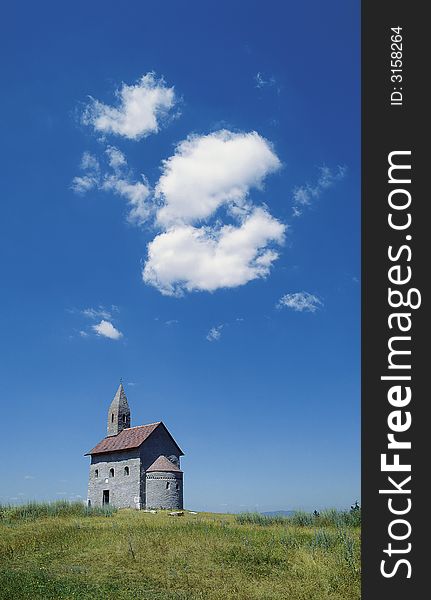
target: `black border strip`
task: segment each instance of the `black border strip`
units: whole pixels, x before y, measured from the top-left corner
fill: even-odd
[[[427,310],[426,284],[431,252],[425,241],[429,236],[427,215],[431,201],[426,179],[431,170],[427,163],[431,152],[426,148],[429,102],[425,89],[431,68],[428,64],[430,32],[425,15],[426,3],[383,0],[379,2],[364,0],[362,4],[362,448],[363,566],[362,599],[419,599],[427,595],[425,572],[428,562],[427,539],[431,506],[425,488],[430,469],[426,460],[430,453],[428,442],[431,436],[427,414],[430,401],[425,376],[428,364],[427,331],[431,332]],[[392,320],[393,330],[389,326],[388,317],[395,312],[410,312],[411,330],[403,333],[412,339],[392,341],[411,353],[392,357],[396,364],[411,365],[410,369],[388,369],[388,340],[400,334],[396,316]],[[406,431],[394,433],[395,439],[412,443],[411,449],[388,450],[389,414],[396,410],[401,410],[398,425],[405,427],[409,411],[413,421]],[[420,308],[402,307],[398,309],[388,306],[388,287],[401,291],[405,299],[409,288],[417,288],[422,296]],[[402,81],[391,79],[398,55],[391,56],[392,28],[402,27]],[[411,179],[411,183],[388,182],[388,155],[394,151],[410,151],[411,155],[391,155],[394,162],[412,165],[410,170],[393,170],[394,180]],[[390,405],[387,392],[394,385],[401,385],[401,394],[407,394],[406,385],[412,389],[411,401],[403,407]],[[399,454],[401,464],[411,464],[411,472],[385,472],[381,470],[381,455],[386,454],[388,463],[394,462],[394,453]],[[390,488],[389,475],[400,485],[407,476],[412,478],[401,488],[412,493],[381,494],[378,490]],[[392,210],[387,197],[394,188],[407,190],[391,196],[395,203],[411,197],[411,205],[402,210]],[[404,230],[393,230],[387,221],[390,211],[400,225],[410,212],[412,225]],[[388,280],[388,270],[398,264],[401,270],[392,270],[392,277],[404,278],[411,266],[411,280],[405,284],[394,284]],[[406,248],[398,259],[390,260],[387,247],[392,246],[392,256],[396,256],[403,243],[411,249],[411,261]],[[403,515],[392,515],[388,503],[390,497],[392,509],[405,510],[411,500],[411,509]],[[391,105],[391,93],[398,90],[402,95],[402,103]],[[409,527],[405,522],[391,523],[397,519],[408,521],[412,532],[403,540],[391,539],[390,534],[402,537],[408,533]],[[381,376],[411,376],[411,380],[381,380]],[[385,554],[389,543],[401,553]],[[381,568],[394,575],[389,578],[382,575]],[[399,92],[392,97],[392,101],[401,101]],[[404,558],[411,567],[411,578],[407,563],[396,563]],[[399,318],[405,327],[408,323],[408,318]]]

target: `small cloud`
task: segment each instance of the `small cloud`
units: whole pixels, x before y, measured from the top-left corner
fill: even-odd
[[[105,153],[109,170],[102,172],[99,161],[94,156],[85,151],[81,160],[81,169],[86,172],[82,175],[74,177],[71,186],[72,190],[79,194],[84,194],[93,189],[110,192],[125,199],[128,203],[129,211],[127,219],[130,223],[140,225],[147,221],[152,211],[149,199],[151,194],[150,187],[144,175],[141,175],[141,180],[136,180],[131,172],[127,167],[127,161],[125,155],[117,148],[113,146],[108,146]]]
[[[173,87],[168,87],[162,77],[157,79],[155,73],[150,72],[141,77],[135,84],[129,85],[123,83],[120,89],[116,90],[117,106],[111,106],[92,98],[83,113],[82,122],[86,125],[93,127],[96,132],[115,135],[133,140],[137,140],[159,131],[161,124],[166,121],[169,113],[176,103],[176,97]]]
[[[175,319],[171,319],[173,320],[169,320],[165,322],[165,325],[168,326],[179,324],[179,321]]]
[[[292,213],[294,217],[298,217],[302,215],[304,208],[311,205],[314,200],[319,198],[323,192],[345,178],[347,171],[347,167],[338,165],[336,169],[331,169],[326,166],[319,167],[320,174],[317,182],[313,185],[308,183],[294,188],[293,193],[293,202]]]
[[[118,313],[119,309],[116,305],[112,305],[108,308],[103,305],[99,305],[96,307],[89,307],[82,309],[68,309],[68,312],[72,314],[77,314],[92,321],[100,321],[96,324],[91,325],[76,331],[78,336],[82,338],[88,338],[93,334],[95,334],[113,339],[118,339],[123,335],[112,323],[114,313]]]
[[[90,170],[95,172],[99,172],[100,170],[100,165],[98,159],[93,155],[87,151],[83,153],[81,160],[81,169],[86,170]]]
[[[258,72],[254,77],[255,83],[255,87],[259,89],[261,89],[265,87],[271,87],[275,85],[276,81],[274,77],[272,75],[269,79],[265,79],[262,73]]]
[[[94,188],[97,187],[98,181],[96,177],[89,175],[85,175],[81,176],[76,176],[72,181],[71,187],[75,193],[82,194],[82,195]]]
[[[284,295],[275,306],[280,309],[286,307],[298,312],[316,312],[323,304],[321,300],[316,296],[307,292],[298,292]]]
[[[108,338],[113,340],[117,340],[123,337],[123,334],[117,329],[114,326],[110,321],[104,320],[103,319],[97,324],[92,326],[92,328],[99,336]]]
[[[108,146],[105,152],[108,158],[108,162],[110,167],[116,170],[120,169],[122,167],[128,165],[124,154],[117,148],[113,146]]]
[[[224,326],[222,323],[221,325],[212,327],[206,336],[206,338],[209,342],[218,341],[221,337],[221,332]]]
[[[97,308],[87,308],[82,310],[81,313],[82,314],[86,317],[90,318],[91,319],[96,319],[100,318],[104,319],[108,319],[112,318],[112,316],[111,312],[106,309],[101,305]]]
[[[25,475],[24,478],[26,480],[34,480],[35,478],[35,476],[31,475]]]

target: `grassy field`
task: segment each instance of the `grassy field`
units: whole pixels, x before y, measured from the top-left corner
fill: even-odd
[[[25,507],[0,507],[0,599],[5,600],[70,600],[254,600],[358,600],[360,596],[360,513],[353,514],[328,511],[318,516],[299,514],[289,518],[203,513],[172,517],[165,512],[155,514],[126,510],[116,512],[88,511],[81,505],[58,504],[54,505],[29,505]]]

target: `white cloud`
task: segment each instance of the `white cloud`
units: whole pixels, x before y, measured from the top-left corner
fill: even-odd
[[[100,169],[100,165],[98,159],[88,151],[85,151],[82,156],[81,161],[81,169],[86,170],[90,170],[97,173]]]
[[[129,206],[128,221],[135,224],[143,224],[149,217],[151,213],[151,208],[150,204],[146,202],[150,195],[150,190],[145,180],[141,182],[131,182],[124,179],[115,174],[115,175],[106,176],[100,188],[106,191],[111,191],[124,198],[128,201]]]
[[[266,87],[274,86],[276,83],[275,79],[272,75],[269,79],[265,79],[262,73],[258,72],[255,76],[254,78],[255,82],[255,87],[259,89]]]
[[[84,175],[75,177],[72,182],[71,188],[77,193],[84,194],[97,186],[100,178],[100,165],[98,159],[90,153],[86,151],[82,155],[80,167],[85,173]]]
[[[81,313],[85,316],[92,319],[102,318],[105,319],[110,319],[112,316],[111,312],[101,305],[97,308],[87,308],[82,310]]]
[[[218,341],[221,337],[221,332],[224,324],[220,324],[222,325],[212,327],[208,333],[206,337],[206,338],[209,342]]]
[[[24,478],[26,480],[32,480],[36,478],[32,475],[25,475]]]
[[[109,106],[92,97],[84,112],[82,118],[84,124],[92,126],[97,132],[122,136],[133,140],[137,140],[159,131],[161,122],[166,119],[169,112],[174,106],[176,102],[174,87],[168,87],[162,78],[158,79],[152,71],[143,76],[133,85],[122,84],[121,88],[115,92],[118,101],[116,106]]]
[[[73,179],[71,187],[75,192],[80,194],[84,194],[92,189],[97,186],[98,178],[91,175],[85,175],[83,176],[77,176]]]
[[[269,142],[256,133],[236,133],[223,130],[206,135],[191,136],[179,143],[173,156],[163,162],[163,172],[155,188],[156,222],[162,230],[148,245],[148,256],[143,271],[144,282],[154,286],[164,294],[178,296],[190,291],[213,291],[220,288],[236,287],[257,278],[266,277],[278,255],[272,246],[283,243],[286,226],[270,215],[266,208],[254,206],[249,196],[250,190],[254,188],[262,189],[265,176],[279,169],[281,164]],[[232,223],[224,223],[219,211],[223,206]]]
[[[290,293],[283,296],[282,297],[277,304],[277,308],[282,308],[286,307],[298,312],[310,312],[314,313],[323,305],[322,301],[316,296],[307,292],[298,292],[296,293]]]
[[[279,257],[276,251],[268,247],[270,242],[283,243],[285,226],[272,216],[264,208],[256,208],[239,226],[225,225],[218,227],[205,227],[197,228],[190,225],[178,225],[156,236],[148,246],[148,258],[143,271],[143,278],[146,283],[155,286],[162,294],[180,296],[186,291],[213,291],[220,288],[236,287],[257,278],[266,277],[269,273],[272,263]]]
[[[99,323],[92,326],[92,328],[99,336],[106,337],[110,339],[117,340],[124,336],[119,330],[115,328],[113,324],[109,321],[102,319]]]
[[[117,170],[122,167],[128,165],[124,154],[117,148],[113,146],[108,146],[105,152],[108,157],[109,166],[115,170]]]
[[[78,331],[79,336],[82,338],[87,338],[92,334],[104,336],[113,339],[119,339],[123,334],[112,325],[113,315],[119,312],[119,308],[113,304],[108,308],[102,305],[95,307],[90,307],[78,310],[73,308],[69,310],[72,314],[76,313],[92,321],[99,321],[99,323],[88,326]]]
[[[194,135],[179,143],[173,156],[163,162],[163,172],[154,191],[156,199],[163,202],[157,213],[157,222],[165,228],[176,223],[189,223],[207,219],[223,204],[235,207],[244,207],[250,188],[261,188],[264,177],[280,168],[281,164],[268,141],[255,132],[247,133],[234,133],[227,130],[223,130],[200,136]]]
[[[249,196],[253,189],[262,190],[265,177],[279,169],[281,164],[270,143],[256,132],[232,132],[225,129],[206,135],[192,135],[178,144],[173,155],[162,163],[162,173],[152,194],[149,184],[143,176],[141,183],[134,180],[123,153],[114,146],[108,146],[105,152],[107,166],[104,170],[97,158],[89,153],[84,153],[81,164],[85,174],[73,179],[72,186],[76,191],[83,193],[93,188],[112,192],[127,199],[129,208],[128,220],[141,225],[154,217],[154,223],[159,230],[147,247],[147,258],[142,274],[144,282],[155,287],[164,294],[178,296],[190,291],[209,291],[243,285],[254,279],[266,277],[278,255],[275,246],[283,243],[286,226],[271,215],[265,206],[256,207]],[[96,316],[106,320],[111,317],[108,313]]]
[[[311,205],[313,200],[319,198],[323,192],[334,185],[339,181],[345,178],[347,171],[347,167],[338,165],[335,171],[326,166],[319,167],[320,175],[315,185],[307,184],[296,187],[293,191],[293,216],[297,217],[302,214],[304,207]]]
[[[93,189],[110,191],[126,199],[129,207],[128,221],[139,225],[145,223],[153,210],[149,200],[151,191],[148,183],[143,175],[141,175],[142,181],[134,181],[132,174],[127,168],[127,161],[123,153],[117,148],[109,145],[105,152],[111,172],[101,173],[100,163],[95,156],[87,152],[84,153],[81,162],[81,168],[86,171],[84,175],[75,177],[72,182],[72,188],[75,192],[83,194]]]

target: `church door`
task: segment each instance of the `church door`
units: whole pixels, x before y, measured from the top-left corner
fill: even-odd
[[[109,490],[103,490],[103,495],[102,504],[104,505],[108,505],[109,503]]]

